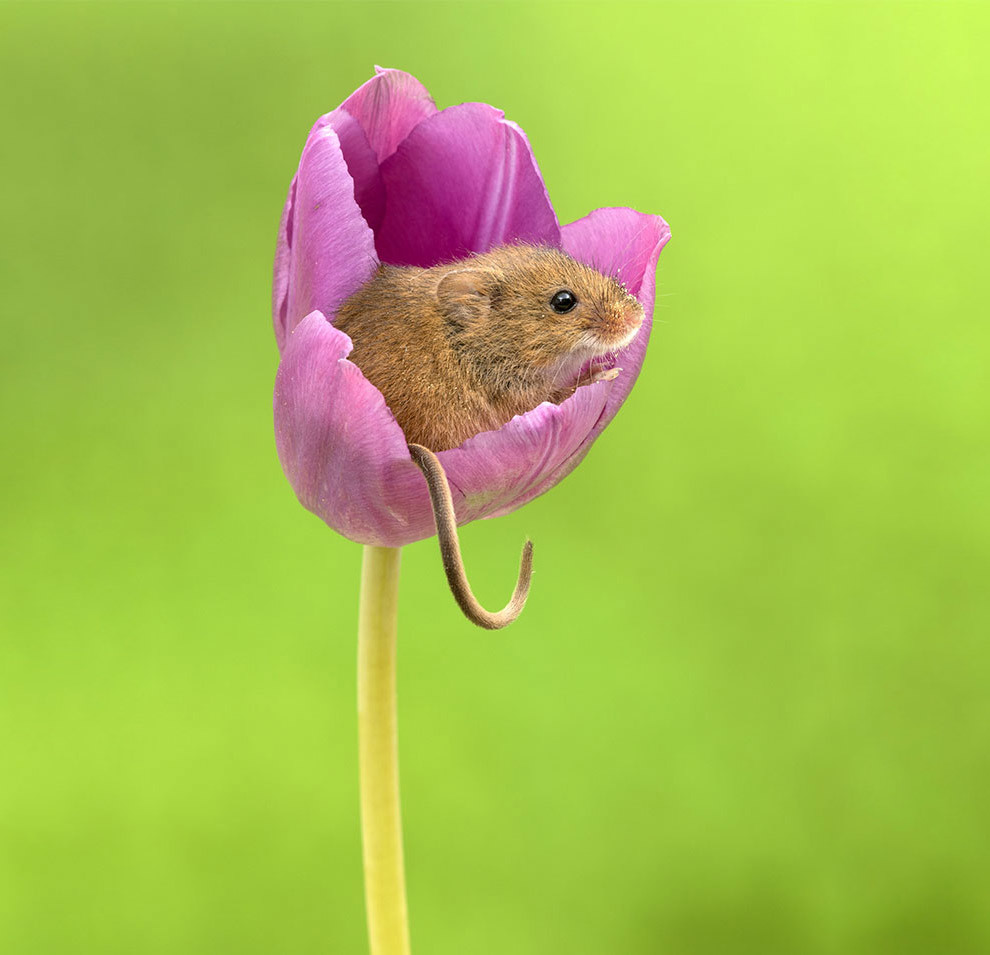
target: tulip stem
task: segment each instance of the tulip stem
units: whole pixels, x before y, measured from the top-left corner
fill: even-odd
[[[399,791],[396,704],[396,643],[400,549],[366,545],[363,556],[359,616],[358,679],[358,703],[360,790],[366,905],[371,955],[409,955],[410,948],[403,857]]]

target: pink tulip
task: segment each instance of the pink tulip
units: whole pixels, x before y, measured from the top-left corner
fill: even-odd
[[[613,380],[584,385],[559,405],[546,402],[493,431],[481,433],[438,455],[450,483],[458,523],[507,514],[554,486],[576,467],[627,397],[640,371],[651,329],[657,260],[671,233],[664,219],[625,208],[601,208],[568,225],[559,225],[530,146],[522,130],[491,105],[467,103],[438,111],[426,89],[408,73],[381,69],[335,110],[321,117],[310,131],[282,213],[275,261],[273,300],[274,327],[281,355],[274,396],[276,442],[282,467],[302,504],[347,538],[366,544],[397,547],[435,534],[434,514],[423,475],[412,459],[404,436],[381,395],[348,358],[352,341],[332,324],[341,303],[371,277],[379,262],[428,267],[516,240],[559,247],[578,260],[617,277],[644,307],[645,319],[635,339],[616,357],[621,373]]]

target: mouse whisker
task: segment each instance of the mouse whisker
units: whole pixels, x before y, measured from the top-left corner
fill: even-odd
[[[528,540],[524,544],[517,581],[512,597],[503,609],[497,612],[487,611],[475,598],[468,582],[461,555],[452,495],[442,464],[430,450],[418,444],[409,444],[408,448],[413,460],[421,470],[426,480],[432,503],[443,564],[449,586],[458,605],[470,621],[485,629],[502,629],[517,619],[525,605],[531,584],[533,544]]]

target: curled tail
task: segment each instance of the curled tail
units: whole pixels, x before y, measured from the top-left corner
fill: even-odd
[[[465,572],[460,549],[452,497],[444,469],[435,454],[421,445],[409,444],[410,454],[426,479],[433,508],[443,565],[453,596],[466,617],[478,626],[491,630],[504,628],[516,619],[524,608],[531,584],[533,544],[528,539],[523,547],[517,581],[512,597],[502,610],[495,612],[485,610],[473,595]]]

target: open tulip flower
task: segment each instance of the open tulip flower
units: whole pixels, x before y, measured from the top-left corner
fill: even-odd
[[[615,357],[621,373],[613,380],[584,385],[559,405],[547,401],[494,431],[484,432],[438,455],[450,484],[458,524],[509,513],[554,486],[576,466],[628,396],[641,367],[650,333],[658,255],[671,234],[664,219],[625,208],[603,208],[563,227],[559,225],[530,146],[522,130],[491,105],[467,103],[438,111],[425,88],[408,73],[382,69],[337,108],[319,119],[310,132],[288,194],[278,234],[273,301],[275,333],[281,353],[274,403],[277,446],[282,466],[301,503],[340,533],[358,543],[397,547],[435,534],[433,511],[422,475],[410,456],[406,439],[378,391],[348,359],[351,340],[332,325],[340,304],[371,277],[379,263],[428,267],[518,240],[561,248],[579,261],[618,278],[642,305],[646,317],[635,339]]]
[[[278,232],[273,295],[274,330],[281,355],[274,400],[276,441],[281,464],[301,503],[343,536],[365,545],[359,632],[359,696],[363,823],[369,928],[373,955],[408,952],[395,759],[394,651],[399,547],[437,533],[445,540],[438,502],[445,492],[451,509],[446,519],[456,547],[456,525],[509,513],[554,486],[578,464],[626,399],[639,373],[650,336],[658,258],[671,233],[663,218],[625,208],[601,208],[570,224],[560,226],[527,138],[500,110],[482,103],[465,103],[439,111],[425,88],[407,72],[378,69],[373,77],[312,126],[289,189]],[[429,268],[514,242],[552,247],[617,280],[642,306],[644,318],[634,338],[612,358],[617,374],[583,384],[561,402],[545,401],[495,430],[481,432],[435,456],[434,482],[376,387],[349,358],[353,342],[333,324],[340,306],[374,275],[380,264]]]

